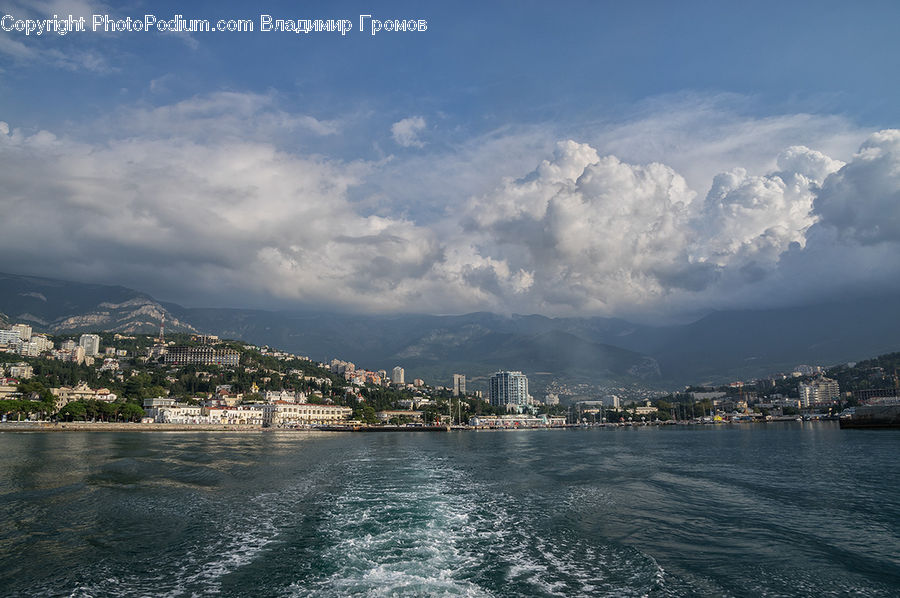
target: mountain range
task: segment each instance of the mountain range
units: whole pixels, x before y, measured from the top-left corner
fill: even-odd
[[[800,363],[829,365],[900,350],[900,296],[886,296],[789,308],[713,312],[690,324],[662,326],[641,325],[615,318],[553,318],[537,315],[504,316],[484,312],[450,316],[412,314],[370,315],[189,307],[158,301],[148,294],[124,287],[92,284],[0,273],[0,318],[31,324],[35,330],[58,334],[97,331],[156,334],[164,317],[166,332],[203,332],[283,349],[322,361],[339,358],[373,370],[402,364],[409,378],[423,378],[427,383],[448,385],[452,372],[466,373],[476,389],[490,373],[499,369],[523,370],[538,392],[553,380],[611,386],[628,384],[659,388],[743,379],[790,370]]]

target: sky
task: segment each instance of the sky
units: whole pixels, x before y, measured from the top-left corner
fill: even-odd
[[[900,34],[900,4],[893,2],[349,2],[120,2],[0,0],[0,271],[97,283],[122,284],[183,305],[333,310],[366,313],[537,313],[552,316],[612,316],[647,321],[683,320],[717,309],[760,309],[900,290]],[[94,16],[145,22],[148,14],[161,23],[176,19],[250,20],[254,31],[93,31]],[[276,20],[347,20],[350,31],[260,31],[265,14]],[[25,33],[26,21],[85,16],[87,31]],[[416,22],[416,31],[372,31],[374,22]]]

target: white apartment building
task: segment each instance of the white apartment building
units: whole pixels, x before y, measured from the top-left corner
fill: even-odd
[[[182,424],[206,424],[211,423],[210,418],[202,414],[202,407],[193,405],[181,404],[177,404],[170,406],[154,407],[146,410],[146,416],[153,418],[156,423]]]
[[[818,377],[807,384],[799,383],[798,390],[802,407],[807,408],[813,405],[823,403],[829,403],[839,398],[840,392],[837,381],[824,377]]]
[[[95,357],[99,355],[100,351],[100,337],[96,334],[82,334],[79,341],[79,346],[83,347],[85,352],[85,356]]]
[[[529,400],[527,377],[521,371],[502,371],[494,374],[490,379],[490,405],[511,409],[520,409],[528,404]]]
[[[16,324],[11,327],[11,330],[18,332],[20,339],[24,341],[30,341],[32,337],[32,328],[30,325],[22,324]]]
[[[264,421],[264,415],[263,406],[245,406],[225,407],[203,407],[201,410],[201,415],[208,416],[210,424],[255,425],[262,426]]]
[[[18,363],[8,367],[8,377],[19,379],[30,379],[33,375],[33,367],[26,363]]]
[[[265,426],[277,428],[297,425],[332,424],[347,420],[352,414],[352,409],[344,406],[303,403],[295,403],[279,402],[261,406],[263,413],[263,422]]]
[[[289,403],[306,403],[306,397],[305,393],[286,390],[282,390],[280,391],[266,391],[264,397],[266,403],[286,402]]]

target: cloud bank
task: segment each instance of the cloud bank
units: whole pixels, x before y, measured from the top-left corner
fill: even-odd
[[[534,169],[480,184],[479,193],[459,193],[436,217],[418,218],[386,197],[376,214],[360,191],[386,171],[404,173],[409,193],[429,198],[436,179],[421,175],[422,157],[377,162],[344,160],[307,152],[256,131],[289,131],[291,139],[341,136],[340,124],[282,111],[260,96],[218,94],[118,116],[116,133],[78,138],[42,131],[27,133],[0,122],[0,203],[5,219],[0,244],[5,270],[125,284],[176,300],[190,299],[220,305],[275,302],[376,312],[458,313],[476,310],[563,315],[676,316],[712,308],[760,306],[821,298],[841,291],[845,284],[883,286],[897,280],[900,244],[900,130],[875,131],[846,162],[802,145],[773,149],[767,172],[736,166],[716,174],[700,189],[675,168],[659,161],[636,162],[598,151],[597,145],[563,138],[549,155],[534,155]],[[399,145],[419,147],[423,117],[394,122],[391,135]],[[454,177],[445,176],[440,197],[453,197]],[[446,154],[434,154],[435,172],[447,172]]]

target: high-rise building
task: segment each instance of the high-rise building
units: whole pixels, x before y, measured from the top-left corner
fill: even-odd
[[[490,404],[494,406],[506,408],[508,410],[512,408],[520,409],[528,404],[528,381],[526,376],[519,371],[502,371],[494,374],[490,379]]]
[[[820,376],[807,384],[799,383],[798,390],[802,407],[806,408],[819,403],[827,403],[836,400],[840,397],[839,385],[835,380]]]
[[[85,352],[85,356],[95,357],[99,355],[100,347],[100,339],[99,335],[93,334],[82,334],[79,341],[79,346],[83,347]]]
[[[462,374],[453,374],[453,396],[466,396],[466,376]]]
[[[392,371],[391,379],[392,383],[397,384],[405,384],[405,373],[404,368],[399,366],[395,366]]]
[[[17,330],[10,329],[8,330],[0,330],[0,344],[8,345],[17,346],[22,343],[21,336]]]
[[[20,339],[23,341],[30,341],[32,337],[32,328],[30,325],[22,324],[16,324],[11,327],[11,330],[18,331]]]

